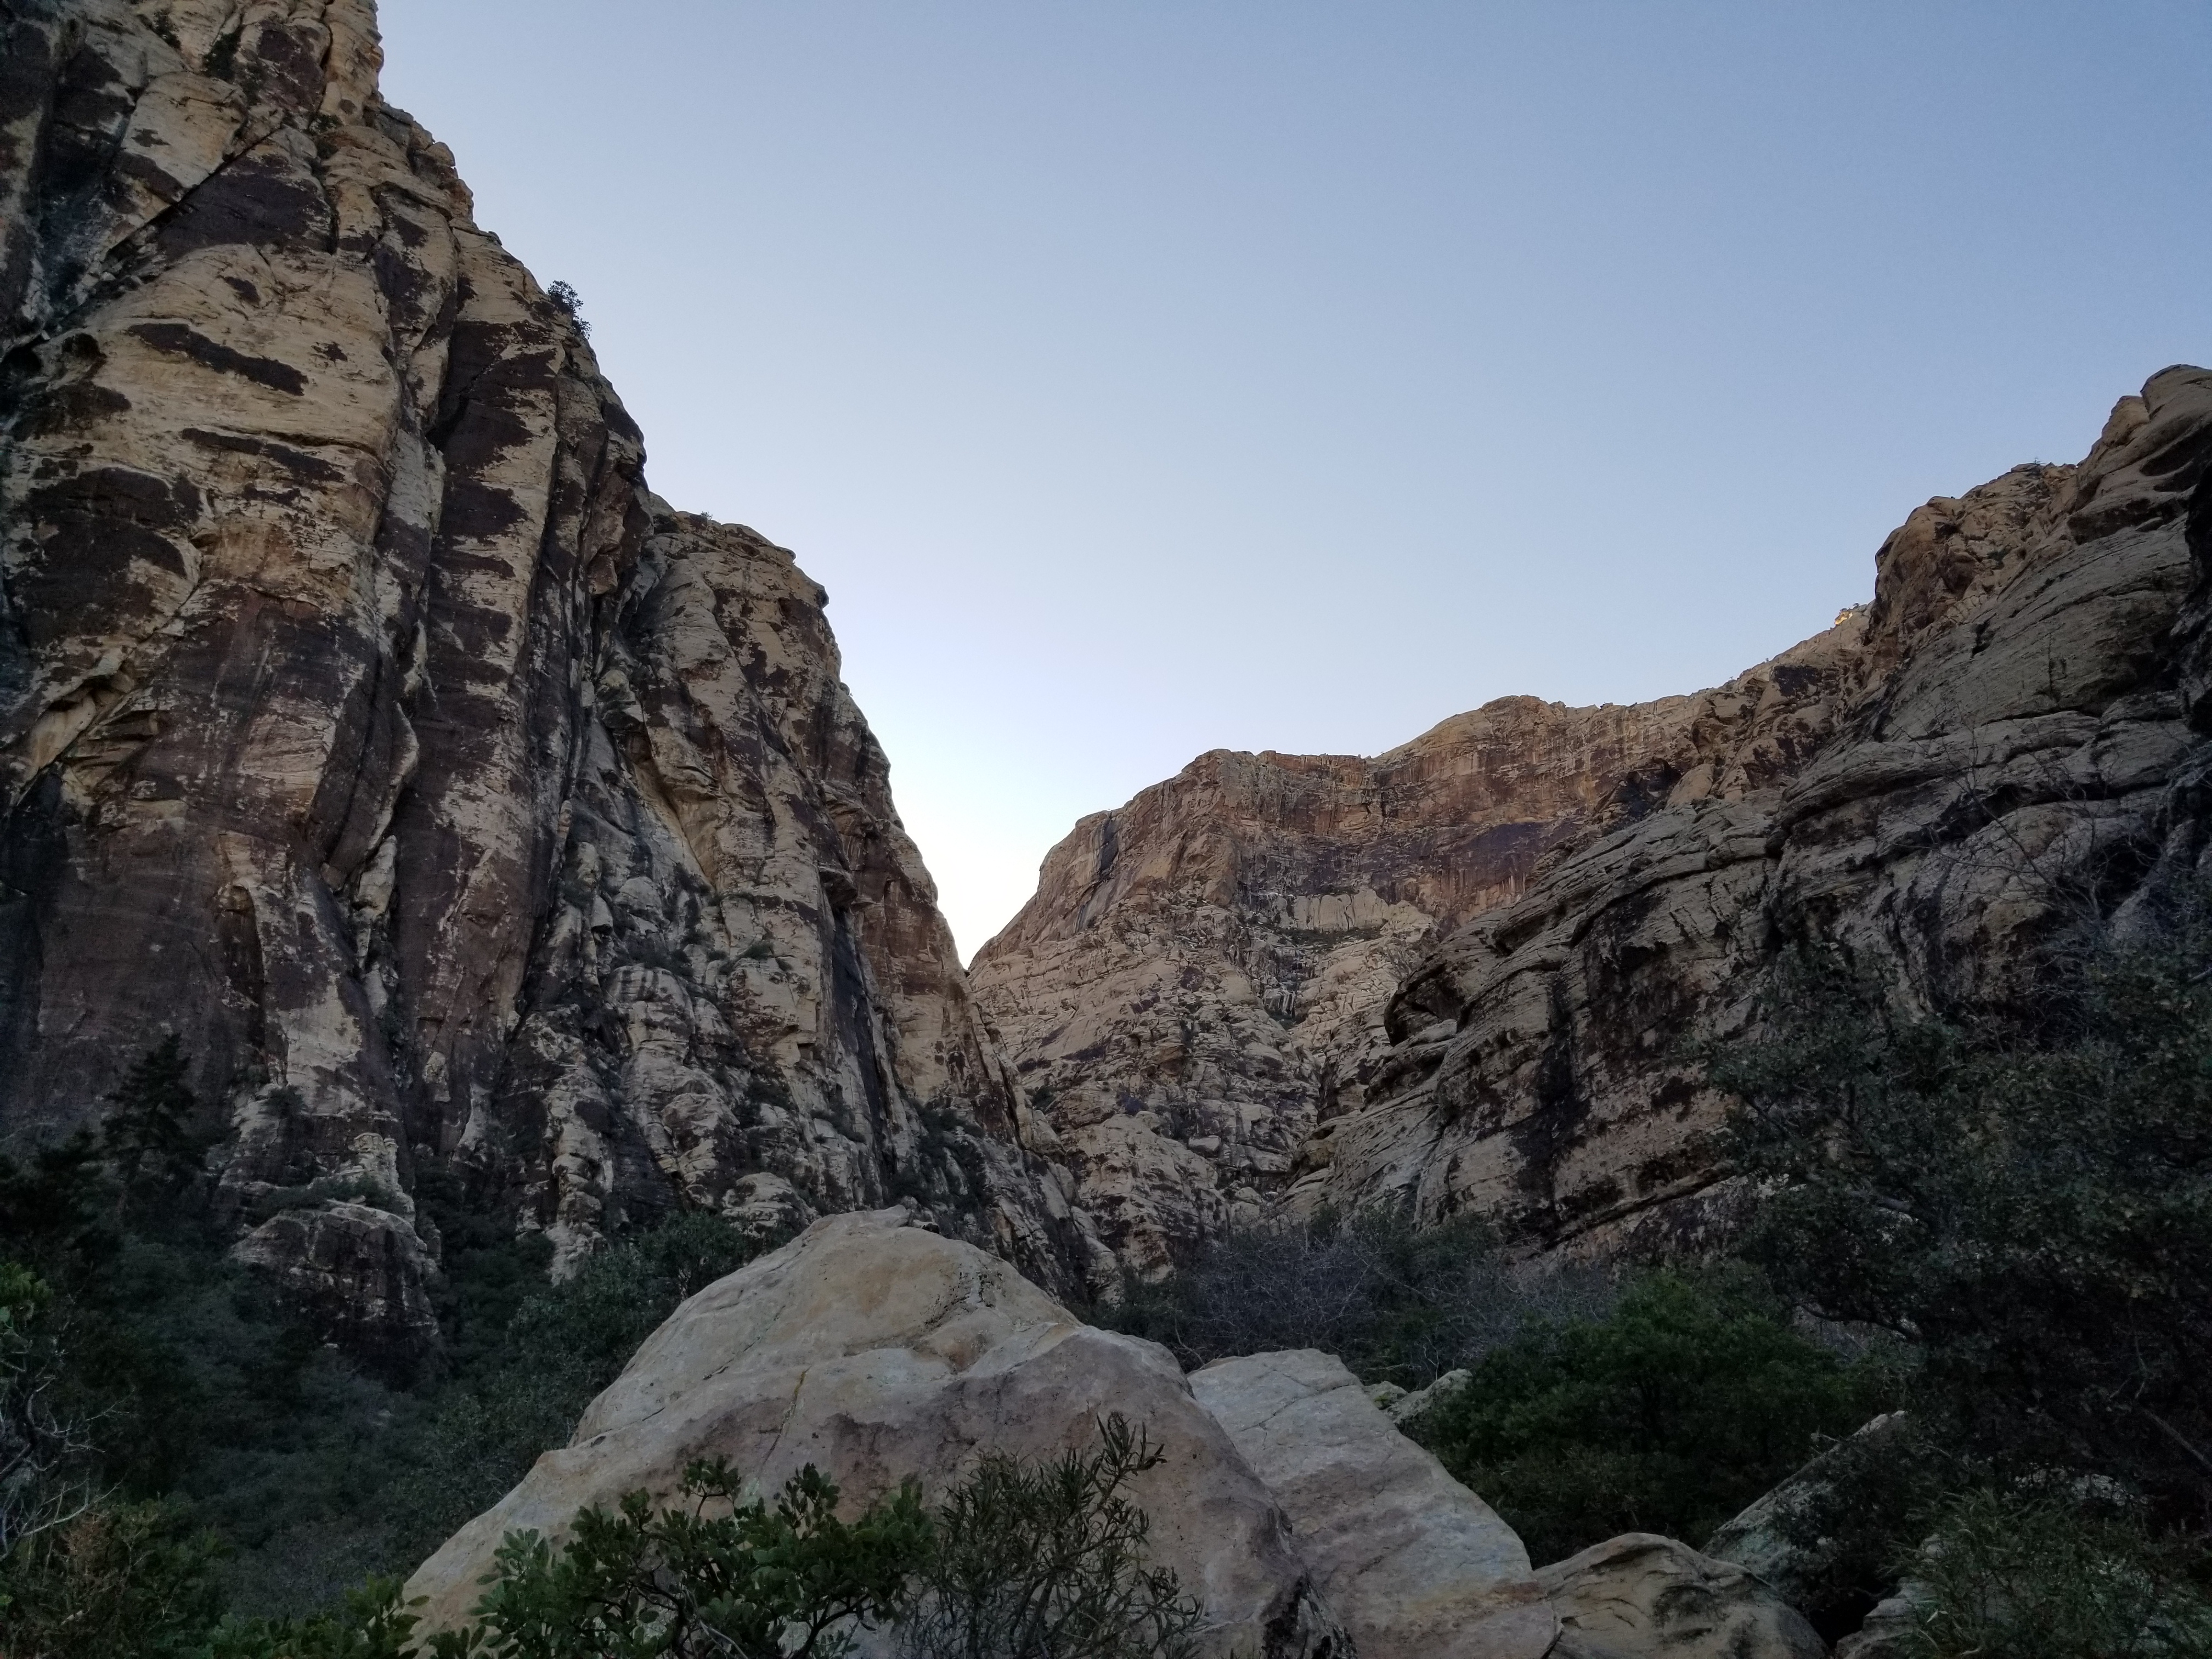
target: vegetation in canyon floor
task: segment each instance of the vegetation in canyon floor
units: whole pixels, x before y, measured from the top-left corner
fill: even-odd
[[[1549,1559],[1632,1528],[1698,1539],[1825,1448],[1823,1470],[1777,1516],[1800,1559],[1798,1600],[1832,1633],[1909,1580],[1926,1654],[2037,1657],[2212,1651],[2212,910],[2186,895],[2130,938],[2068,958],[2033,1006],[1969,1017],[1928,1011],[1837,952],[1807,945],[1778,964],[1756,1038],[1711,1050],[1711,1077],[1740,1103],[1729,1129],[1732,1159],[1764,1192],[1729,1259],[1612,1276],[1516,1269],[1472,1220],[1424,1229],[1376,1213],[1235,1232],[1094,1316],[1163,1340],[1187,1363],[1275,1347],[1324,1347],[1369,1379],[1418,1387],[1456,1367],[1473,1376],[1408,1425]],[[416,1194],[447,1237],[443,1365],[404,1389],[350,1367],[229,1261],[204,1166],[207,1146],[173,1043],[150,1053],[114,1099],[104,1128],[0,1167],[0,1605],[13,1655],[398,1655],[412,1639],[391,1586],[343,1593],[364,1564],[403,1569],[510,1486],[685,1293],[746,1260],[755,1245],[714,1218],[679,1214],[601,1251],[562,1285],[546,1282],[547,1254],[432,1176]],[[973,1632],[1036,1611],[975,1601],[1022,1558],[1089,1563],[1115,1608],[1085,1654],[1170,1650],[1184,1634],[1179,1592],[1142,1565],[1142,1519],[1117,1492],[1142,1444],[1110,1439],[1094,1457],[1042,1469],[991,1461],[935,1515],[885,1508],[861,1555],[922,1528],[933,1541],[901,1578],[910,1641],[929,1653],[1002,1651]],[[726,1547],[665,1512],[629,1507],[559,1550],[518,1545],[505,1559],[507,1606],[537,1608],[538,1647],[488,1626],[478,1651],[557,1654],[552,1611],[636,1571],[666,1590],[672,1551]],[[810,1486],[731,1524],[785,1527],[793,1550],[823,1539]],[[638,1591],[626,1605],[646,1625],[676,1616]],[[1883,1434],[1851,1431],[1894,1409]]]
[[[1727,1260],[1607,1279],[1516,1273],[1469,1219],[1420,1231],[1397,1216],[1333,1217],[1234,1233],[1100,1316],[1168,1343],[1189,1364],[1261,1347],[1324,1346],[1365,1378],[1419,1386],[1457,1366],[1472,1378],[1407,1425],[1548,1559],[1633,1528],[1697,1539],[1825,1449],[1825,1472],[1778,1518],[1804,1565],[1798,1599],[1827,1634],[1847,1631],[1903,1579],[1922,1587],[1925,1652],[2043,1658],[2212,1650],[2212,908],[2201,893],[2174,893],[2143,909],[2126,935],[2061,954],[2034,1002],[2002,1014],[1929,1012],[1838,951],[1804,944],[1777,964],[1757,1037],[1707,1049],[1711,1080],[1738,1102],[1728,1130],[1731,1161],[1763,1194]],[[1903,1413],[1879,1437],[1850,1432],[1888,1409]]]

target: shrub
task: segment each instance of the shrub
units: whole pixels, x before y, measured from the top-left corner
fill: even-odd
[[[1939,1511],[1931,1541],[1901,1568],[1924,1592],[1925,1605],[1910,1650],[1932,1659],[2147,1659],[2212,1652],[2212,1600],[2207,1596],[2207,1564],[2200,1550],[2154,1535],[2126,1516],[2090,1513],[2079,1503],[2049,1496],[1983,1490],[1954,1498]]]
[[[494,1338],[484,1318],[469,1338],[463,1365],[432,1401],[425,1421],[402,1453],[410,1467],[380,1506],[392,1519],[391,1560],[417,1559],[509,1489],[542,1452],[565,1443],[586,1405],[616,1377],[642,1341],[685,1297],[750,1260],[766,1246],[719,1218],[684,1212],[592,1255],[567,1281],[520,1296]],[[504,1286],[511,1263],[504,1252],[489,1255],[495,1277]]]
[[[751,1498],[726,1461],[691,1464],[676,1503],[657,1508],[646,1492],[629,1493],[615,1510],[586,1509],[559,1549],[534,1532],[508,1534],[467,1630],[436,1634],[419,1650],[425,1659],[602,1659],[603,1656],[667,1655],[684,1659],[840,1659],[861,1626],[888,1626],[901,1653],[924,1659],[1188,1659],[1200,1608],[1182,1595],[1174,1572],[1146,1565],[1147,1517],[1121,1493],[1127,1480],[1162,1461],[1146,1437],[1116,1415],[1100,1423],[1098,1448],[1039,1463],[989,1453],[935,1511],[926,1510],[913,1480],[848,1522],[838,1519],[839,1489],[811,1465],[786,1484],[774,1504]],[[210,1659],[408,1659],[416,1620],[388,1583],[355,1597],[345,1614],[303,1623],[228,1624],[213,1644]]]
[[[1456,1476],[1486,1498],[1522,1537],[1537,1560],[1557,1559],[1623,1531],[1644,1530],[1700,1539],[1799,1467],[1816,1450],[1816,1436],[1849,1433],[1878,1408],[1881,1384],[1870,1366],[1849,1366],[1788,1326],[1785,1311],[1752,1275],[1737,1270],[1695,1277],[1662,1271],[1632,1280],[1614,1309],[1602,1318],[1538,1324],[1479,1361],[1470,1385],[1424,1413],[1413,1427]]]
[[[0,1562],[0,1629],[5,1629],[7,1659],[76,1659],[96,1654],[106,1659],[183,1659],[196,1653],[222,1600],[214,1570],[222,1552],[211,1535],[194,1528],[179,1506],[160,1503],[98,1504],[24,1541]]]
[[[1092,1310],[1096,1322],[1161,1341],[1190,1369],[1220,1357],[1310,1346],[1338,1354],[1363,1380],[1419,1387],[1498,1345],[1534,1317],[1595,1309],[1609,1297],[1608,1282],[1594,1274],[1564,1272],[1534,1277],[1509,1268],[1480,1222],[1460,1218],[1425,1230],[1399,1212],[1374,1209],[1344,1217],[1325,1212],[1310,1224],[1275,1223],[1236,1228],[1206,1247],[1193,1262],[1155,1282],[1125,1279],[1119,1299]]]
[[[992,1453],[935,1514],[934,1536],[900,1610],[902,1650],[916,1659],[1188,1659],[1200,1608],[1182,1595],[1174,1572],[1146,1565],[1149,1520],[1119,1492],[1129,1477],[1158,1466],[1164,1455],[1117,1414],[1100,1423],[1098,1449],[1088,1455],[1072,1450],[1042,1466]]]
[[[657,1510],[643,1491],[626,1495],[615,1512],[590,1508],[576,1516],[573,1536],[556,1552],[536,1533],[509,1534],[498,1552],[493,1581],[475,1613],[479,1633],[467,1650],[491,1659],[598,1659],[608,1654],[669,1655],[678,1659],[836,1659],[852,1646],[848,1626],[884,1618],[896,1605],[907,1577],[929,1546],[929,1524],[912,1482],[848,1524],[836,1518],[839,1490],[811,1465],[787,1484],[775,1505],[744,1499],[741,1482],[724,1460],[691,1464],[682,1482],[683,1502]]]
[[[1767,1005],[1768,1040],[1717,1058],[1711,1075],[1743,1103],[1731,1122],[1733,1157],[1771,1189],[1742,1245],[1787,1297],[1826,1318],[1880,1327],[1911,1341],[1922,1360],[1915,1407],[1963,1450],[2016,1473],[2057,1468],[2115,1477],[2153,1498],[2166,1521],[2212,1522],[2212,932],[2201,901],[2188,902],[2159,938],[2094,954],[2057,1008],[2020,1027],[1903,1014],[1884,985],[1834,952],[1807,950],[1792,961]]]

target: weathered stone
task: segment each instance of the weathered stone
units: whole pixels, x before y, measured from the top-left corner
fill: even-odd
[[[2212,374],[2169,368],[2120,406],[2079,467],[2036,465],[1918,509],[1876,554],[1876,597],[1822,634],[1715,690],[1632,708],[1568,709],[1509,698],[1376,759],[1212,754],[1114,812],[1087,818],[1047,858],[1036,898],[976,958],[977,997],[1079,1172],[1079,1194],[1130,1264],[1154,1270],[1228,1223],[1239,1188],[1298,1213],[1385,1204],[1428,1219],[1474,1212],[1518,1249],[1607,1255],[1708,1243],[1741,1201],[1713,1141],[1723,1113],[1689,1041],[1747,1032],[1780,950],[1809,934],[1850,945],[1922,1007],[2002,1007],[2026,991],[2039,946],[2093,903],[2126,927],[2142,894],[2197,868],[2212,802]]]
[[[1445,1373],[1424,1388],[1406,1393],[1387,1403],[1378,1401],[1391,1421],[1401,1428],[1407,1427],[1428,1410],[1453,1398],[1464,1390],[1474,1380],[1471,1370],[1456,1369]]]
[[[1790,1535],[1790,1517],[1827,1498],[1846,1458],[1902,1434],[1907,1420],[1904,1413],[1893,1411],[1874,1419],[1848,1440],[1827,1449],[1717,1529],[1703,1547],[1706,1555],[1745,1567],[1801,1610],[1812,1607],[1824,1577],[1823,1545],[1817,1540],[1799,1543]]]
[[[1928,1651],[1925,1626],[1935,1600],[1931,1592],[1919,1581],[1907,1580],[1869,1613],[1858,1630],[1838,1641],[1834,1659],[1911,1659]]]
[[[1397,1431],[1340,1359],[1304,1349],[1218,1361],[1191,1374],[1191,1389],[1290,1516],[1296,1545],[1362,1659],[1538,1659],[1550,1650],[1560,1627],[1532,1575],[1522,1541],[1479,1498],[1449,1476],[1432,1455]]]
[[[1836,636],[1829,734],[1765,776],[1735,773],[1731,758],[1764,717],[1755,708],[1714,724],[1667,801],[1556,857],[1519,901],[1480,916],[1418,967],[1390,1005],[1389,1078],[1335,1133],[1334,1158],[1309,1197],[1344,1206],[1391,1198],[1428,1217],[1475,1211],[1525,1243],[1598,1252],[1679,1244],[1729,1220],[1736,1198],[1711,1139],[1724,1111],[1684,1040],[1744,1033],[1778,953],[1790,939],[1815,933],[1893,968],[1903,994],[1923,1006],[2000,1006],[2027,991],[2039,944],[2079,920],[2083,893],[2127,921],[2129,896],[2194,870],[2204,844],[2203,805],[2184,787],[2203,744],[2174,690],[2189,639],[2176,625],[2209,549],[2191,546],[2190,507],[2212,439],[2212,374],[2162,372],[2081,467],[2024,466],[1960,499],[1929,502],[1883,546],[1875,601],[1852,635]],[[2130,483],[2125,512],[2104,492],[2152,451],[2166,457],[2168,488]],[[2109,503],[2076,535],[2084,495]]]
[[[421,1357],[437,1344],[436,1316],[422,1286],[428,1272],[422,1243],[404,1217],[363,1203],[335,1200],[286,1208],[240,1239],[234,1254],[247,1265],[262,1269],[272,1285],[313,1316],[325,1330],[374,1366],[400,1379],[410,1379]]]
[[[1593,1547],[1536,1573],[1561,1623],[1559,1659],[1826,1659],[1827,1647],[1806,1621],[1753,1575],[1737,1565],[1705,1557],[1680,1542],[1654,1534],[1629,1534]]]
[[[226,1128],[223,1200],[243,1218],[294,1192],[355,1183],[389,1195],[374,1294],[341,1317],[328,1295],[367,1280],[319,1259],[335,1224],[319,1207],[261,1229],[246,1253],[368,1351],[418,1349],[436,1241],[411,1200],[424,1168],[552,1239],[563,1269],[601,1237],[681,1202],[767,1228],[909,1195],[953,1230],[1071,1286],[1106,1266],[975,1012],[927,875],[890,802],[886,762],[844,688],[819,589],[761,536],[674,512],[644,488],[642,443],[573,318],[481,228],[447,149],[380,98],[371,0],[56,2],[7,15],[0,160],[0,1136],[37,1137],[83,1123],[134,1057],[173,1030],[192,1055],[192,1085]]]
[[[1080,1197],[1127,1264],[1155,1269],[1222,1226],[1236,1211],[1237,1188],[1278,1194],[1319,1152],[1308,1144],[1334,1117],[1357,1109],[1370,1079],[1357,1061],[1364,1045],[1379,1043],[1382,1005],[1425,943],[1472,915],[1517,896],[1546,850],[1583,836],[1628,773],[1678,744],[1694,700],[1575,710],[1525,697],[1499,699],[1376,759],[1212,752],[1115,811],[1087,817],[1046,857],[1036,896],[973,963],[976,997],[1080,1174]]]
[[[789,1245],[694,1295],[648,1339],[618,1380],[587,1409],[568,1448],[546,1453],[515,1491],[451,1539],[409,1583],[434,1627],[464,1618],[503,1533],[524,1527],[560,1538],[580,1505],[609,1504],[631,1489],[671,1492],[692,1458],[722,1455],[770,1491],[810,1462],[830,1475],[855,1504],[887,1493],[910,1475],[936,1497],[987,1450],[1042,1458],[1093,1443],[1098,1417],[1116,1411],[1150,1434],[1166,1461],[1133,1481],[1133,1495],[1151,1517],[1153,1559],[1173,1569],[1206,1609],[1205,1651],[1261,1656],[1344,1655],[1343,1636],[1317,1597],[1281,1511],[1212,1416],[1200,1407],[1173,1359],[1157,1345],[1083,1326],[1000,1259],[925,1230],[897,1210],[824,1218]]]

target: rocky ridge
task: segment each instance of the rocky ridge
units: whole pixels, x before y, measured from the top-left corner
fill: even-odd
[[[91,1121],[131,1059],[175,1030],[224,1141],[221,1191],[254,1260],[364,1352],[404,1368],[436,1340],[425,1289],[441,1248],[423,1182],[549,1235],[562,1261],[673,1204],[713,1208],[766,1231],[903,1196],[1050,1284],[1079,1285],[1103,1260],[1057,1170],[1024,1143],[1025,1106],[977,1020],[927,875],[891,804],[885,760],[842,684],[821,590],[761,536],[673,511],[645,487],[642,444],[573,316],[477,225],[449,151],[377,94],[380,53],[370,0],[31,1],[0,21],[0,1134],[17,1143]]]
[[[2092,453],[2079,466],[2025,465],[1957,499],[1940,498],[1917,510],[1877,554],[1876,596],[1825,685],[1698,731],[1664,803],[1640,811],[1626,802],[1609,831],[1561,853],[1522,898],[1475,920],[1418,965],[1385,1011],[1390,1045],[1359,1112],[1336,1124],[1297,1202],[1405,1202],[1425,1218],[1474,1210],[1526,1246],[1601,1253],[1675,1248],[1724,1224],[1740,1197],[1711,1139],[1724,1112],[1685,1039],[1725,1039],[1754,1028],[1778,955],[1796,939],[1826,939],[1892,973],[1901,995],[1926,1009],[2018,1007],[2032,994],[2044,946],[2081,927],[2131,927],[2160,889],[2203,878],[2212,719],[2204,627],[2212,580],[2212,373],[2184,366],[2162,372],[2117,406]],[[1736,762],[1776,717],[1824,726],[1826,736],[1764,777]]]
[[[1729,1189],[1709,1138],[1721,1115],[1683,1044],[1744,1030],[1778,951],[1810,930],[1892,964],[1925,1003],[1954,1006],[2018,995],[2033,945],[2088,908],[2112,915],[2148,884],[2194,870],[2199,850],[2205,644],[2206,456],[2212,452],[2212,376],[2179,367],[2124,400],[2081,466],[2034,465],[1916,512],[1876,555],[1876,598],[1814,638],[1717,690],[1628,708],[1571,709],[1515,698],[1488,705],[1376,760],[1213,753],[1115,811],[1085,819],[1048,856],[1032,902],[975,960],[975,995],[1079,1177],[1079,1195],[1129,1263],[1153,1270],[1238,1215],[1390,1201],[1431,1219],[1474,1210],[1524,1249],[1621,1249],[1677,1242],[1727,1210]]]

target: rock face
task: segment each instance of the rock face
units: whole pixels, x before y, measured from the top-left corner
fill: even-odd
[[[1838,1478],[1845,1472],[1850,1454],[1903,1436],[1908,1425],[1905,1413],[1893,1411],[1873,1419],[1849,1440],[1829,1448],[1717,1528],[1704,1547],[1705,1554],[1746,1568],[1796,1607],[1820,1616],[1823,1583],[1832,1565],[1832,1546],[1826,1540],[1801,1544],[1793,1538],[1793,1522],[1834,1497]]]
[[[1171,1567],[1205,1609],[1204,1651],[1275,1658],[1345,1654],[1342,1634],[1316,1595],[1280,1510],[1191,1391],[1173,1359],[1157,1345],[1084,1327],[999,1259],[920,1228],[896,1210],[823,1219],[795,1242],[691,1297],[644,1345],[620,1378],[587,1410],[569,1447],[544,1455],[518,1489],[450,1540],[407,1585],[434,1628],[464,1618],[504,1532],[526,1527],[558,1538],[580,1505],[612,1503],[628,1490],[672,1491],[691,1458],[723,1455],[770,1491],[811,1462],[862,1504],[916,1476],[935,1498],[985,1449],[1040,1458],[1091,1443],[1097,1416],[1115,1411],[1147,1430],[1167,1458],[1131,1484],[1152,1522],[1152,1560]]]
[[[1231,1218],[1279,1196],[1295,1211],[1394,1202],[1429,1218],[1481,1212],[1522,1249],[1607,1252],[1676,1245],[1729,1214],[1732,1190],[1709,1140],[1722,1115],[1683,1040],[1741,1032],[1785,942],[1818,933],[1892,965],[1926,1006],[1998,1005],[2022,991],[2036,945],[2087,910],[2121,917],[2149,883],[2194,871],[2203,844],[2203,734],[2211,730],[2212,375],[2182,367],[2124,400],[2080,466],[2032,465],[1916,512],[1876,555],[1876,599],[1823,634],[1716,690],[1633,708],[1565,709],[1516,699],[1487,706],[1377,760],[1212,754],[1115,812],[1085,820],[1047,859],[1036,898],[975,960],[975,994],[1080,1177],[1079,1195],[1130,1263],[1156,1268]]]
[[[1750,1572],[1656,1534],[1629,1534],[1594,1547],[1537,1573],[1562,1624],[1556,1659],[1826,1659],[1827,1647],[1806,1621]]]
[[[921,861],[892,809],[884,759],[842,684],[820,590],[759,535],[674,512],[645,489],[641,442],[572,318],[477,225],[448,151],[381,99],[370,0],[185,0],[155,9],[111,0],[32,0],[0,17],[0,1133],[18,1139],[86,1122],[130,1060],[173,1029],[194,1058],[194,1086],[230,1131],[222,1186],[257,1261],[374,1352],[402,1362],[427,1342],[437,1237],[415,1197],[428,1170],[550,1234],[566,1259],[611,1229],[681,1200],[775,1227],[902,1195],[1053,1283],[1074,1283],[1099,1259],[1057,1172],[1024,1146],[1023,1101],[983,1036]]]
[[[1633,708],[1580,709],[1510,697],[1455,719],[1379,759],[1212,752],[1115,811],[1087,817],[1046,858],[1036,896],[972,963],[976,1000],[1014,1056],[1035,1105],[1079,1171],[1082,1200],[1127,1262],[1153,1268],[1285,1187],[1316,1126],[1358,1105],[1364,1084],[1356,1057],[1379,1032],[1383,1002],[1431,937],[1518,895],[1544,852],[1582,837],[1629,773],[1677,742],[1695,707],[1689,698]]]
[[[1293,1527],[1296,1545],[1361,1659],[1542,1659],[1559,1633],[1559,1624],[1533,1575],[1522,1541],[1480,1498],[1449,1476],[1434,1457],[1401,1433],[1336,1357],[1308,1349],[1218,1361],[1191,1374],[1196,1400],[1224,1427],[1237,1451],[1280,1502]]]
[[[1858,628],[1838,631],[1820,682],[1776,685],[1760,703],[1724,699],[1639,796],[1621,799],[1611,830],[1559,854],[1522,897],[1476,920],[1417,967],[1386,1013],[1392,1048],[1359,1112],[1335,1126],[1330,1164],[1306,1194],[1338,1202],[1409,1201],[1427,1217],[1473,1209],[1530,1244],[1605,1250],[1682,1241],[1729,1212],[1730,1188],[1708,1140],[1723,1114],[1681,1041],[1744,1030],[1777,954],[1792,937],[1822,936],[1893,968],[1905,991],[1929,1007],[1998,1006],[2027,991],[2039,944],[2091,915],[2118,918],[2156,881],[2193,878],[2205,848],[2207,690],[2202,592],[2212,562],[2212,374],[2177,368],[2119,404],[2093,453],[2077,467],[2025,465],[1961,498],[1931,501],[1887,540],[1877,558],[1876,598]],[[1784,766],[1741,768],[1778,720],[1822,735]]]

